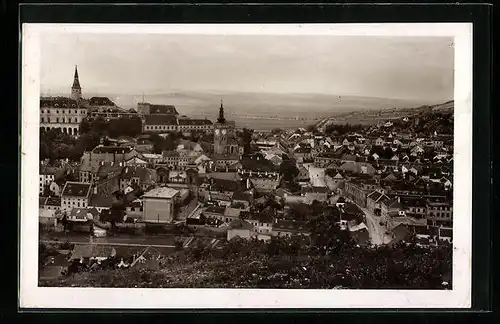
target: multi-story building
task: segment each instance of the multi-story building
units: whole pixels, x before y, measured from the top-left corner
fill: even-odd
[[[39,194],[43,194],[46,187],[51,185],[50,184],[55,180],[55,174],[56,176],[57,169],[52,167],[48,167],[44,165],[40,165],[39,180]]]
[[[453,221],[452,218],[453,214],[453,210],[452,203],[446,201],[440,202],[432,202],[428,201],[426,206],[427,212],[427,217],[428,223],[431,223],[433,225],[440,225],[451,226]]]
[[[61,195],[61,209],[64,211],[69,211],[73,208],[83,208],[87,207],[89,202],[91,191],[91,184],[85,183],[76,182],[72,182],[68,181],[64,186]]]
[[[179,191],[172,188],[164,187],[159,187],[147,192],[143,196],[143,213],[145,222],[158,223],[167,223],[173,221],[175,216],[174,213],[174,206],[180,194]]]
[[[144,116],[149,115],[165,115],[178,116],[179,114],[177,111],[175,106],[171,105],[164,105],[152,104],[145,102],[140,102],[142,103],[138,103],[137,108],[138,113]]]
[[[344,191],[346,196],[351,199],[357,204],[363,207],[366,207],[367,196],[370,192],[374,191],[378,186],[374,180],[362,179],[364,180],[356,179],[352,179],[349,181],[345,182],[345,186]]]
[[[143,121],[143,132],[150,133],[157,133],[176,132],[178,128],[178,121],[176,115],[145,115]]]
[[[60,97],[42,97],[40,100],[40,127],[43,132],[52,129],[58,129],[62,132],[71,135],[75,135],[79,134],[79,129],[81,121],[87,116],[87,109],[81,106],[79,102],[70,98]]]
[[[179,118],[178,121],[178,131],[183,132],[200,131],[205,132],[212,131],[213,129],[213,122],[207,119],[197,119]]]
[[[138,117],[139,115],[133,109],[129,110],[126,110],[119,107],[111,100],[107,97],[92,97],[85,102],[88,107],[88,115],[90,119],[101,118],[106,119],[104,120],[116,119],[124,117]]]
[[[59,129],[61,132],[76,136],[79,132],[79,127],[80,123],[87,115],[87,109],[82,104],[82,92],[78,75],[77,67],[75,67],[74,79],[70,97],[44,97],[40,98],[40,127],[42,131],[53,129]]]

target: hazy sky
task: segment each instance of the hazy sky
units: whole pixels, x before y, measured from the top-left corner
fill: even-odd
[[[195,35],[146,35],[62,34],[64,35],[43,35],[41,53],[41,92],[46,93],[69,93],[73,78],[74,66],[78,65],[82,93],[117,94],[156,94],[174,91],[205,91],[209,90],[228,91],[285,93],[317,93],[411,99],[421,99],[443,101],[453,99],[453,78],[454,52],[450,44],[453,38],[435,37],[326,36],[289,36]]]

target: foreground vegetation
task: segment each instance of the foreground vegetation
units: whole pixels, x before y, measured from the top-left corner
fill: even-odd
[[[186,250],[177,251],[161,260],[160,270],[153,270],[132,268],[78,272],[61,279],[40,282],[40,286],[114,287],[191,288],[298,288],[325,289],[341,288],[351,289],[451,289],[451,245],[427,248],[403,244],[375,247],[358,247],[350,241],[334,240],[328,248],[301,244],[301,238],[289,239],[284,238],[274,239],[267,243],[234,238],[221,249],[212,249],[199,246]]]

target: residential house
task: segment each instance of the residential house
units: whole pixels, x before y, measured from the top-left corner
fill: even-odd
[[[333,169],[329,169],[325,170],[325,179],[326,185],[330,191],[335,191],[339,189],[344,189],[345,180],[343,176],[338,172]]]
[[[381,207],[381,217],[382,221],[386,224],[387,227],[391,227],[393,226],[392,222],[392,218],[400,216],[405,216],[404,209],[404,208],[400,202],[400,198],[395,198],[391,199],[382,201],[380,205]]]
[[[229,225],[229,227],[227,233],[227,239],[228,241],[235,237],[240,237],[246,239],[250,239],[253,235],[254,237],[254,226],[252,225],[248,222],[244,220],[238,219],[233,219]]]
[[[39,175],[39,194],[41,195],[43,194],[46,187],[51,185],[51,183],[55,181],[55,177],[58,170],[54,167],[50,167],[43,164],[41,166],[40,164]]]
[[[300,235],[310,236],[310,232],[306,225],[306,223],[297,221],[289,220],[278,220],[273,224],[272,231],[272,236],[290,237]]]
[[[310,186],[302,186],[301,189],[301,196],[305,197],[305,199],[306,203],[310,204],[311,203],[315,200],[322,202],[324,202],[328,201],[328,194],[329,192],[328,187]]]
[[[370,240],[369,233],[367,227],[364,222],[356,225],[348,226],[349,232],[352,238],[354,239],[357,244],[361,246],[365,246],[370,244]]]
[[[367,197],[367,209],[372,213],[375,215],[380,216],[381,214],[381,203],[390,199],[384,192],[384,191],[379,189],[374,191],[370,194]]]
[[[440,202],[434,202],[428,201],[426,205],[427,213],[427,217],[428,223],[434,225],[438,225],[451,226],[453,222],[453,210],[452,203],[448,201]]]
[[[136,186],[142,188],[142,190],[147,190],[151,187],[156,184],[156,170],[143,167],[127,166],[123,170],[120,179],[120,189],[123,190],[128,186]]]
[[[377,188],[378,188],[378,183],[371,178],[354,178],[345,182],[344,192],[345,196],[349,198],[362,207],[366,206],[367,195]]]
[[[179,191],[175,189],[166,187],[159,187],[146,192],[143,196],[143,206],[144,220],[145,222],[160,223],[165,223],[172,222],[175,216],[174,212],[176,201],[180,195]]]
[[[45,199],[44,200],[44,204],[43,208],[47,210],[52,210],[57,211],[61,210],[61,198],[59,197],[49,197]]]
[[[64,186],[62,191],[61,198],[61,209],[64,211],[69,211],[73,208],[84,208],[88,206],[90,198],[91,192],[91,185],[87,183],[76,182],[72,182],[68,181]]]

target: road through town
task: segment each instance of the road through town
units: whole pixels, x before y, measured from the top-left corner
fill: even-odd
[[[391,236],[385,233],[385,228],[379,224],[379,220],[370,211],[365,208],[358,206],[364,213],[366,217],[366,223],[370,236],[370,240],[372,244],[377,245],[388,244],[392,240]]]

